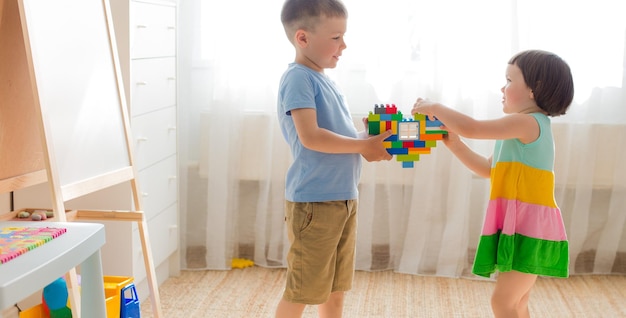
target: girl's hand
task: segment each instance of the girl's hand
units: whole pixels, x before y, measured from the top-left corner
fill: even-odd
[[[449,148],[455,147],[458,143],[461,143],[461,139],[460,139],[459,135],[449,130],[448,130],[446,126],[441,126],[440,128],[447,131],[448,132],[445,136],[444,134],[443,140],[442,140],[445,146]]]
[[[411,113],[413,115],[417,113],[427,115],[430,119],[434,119],[435,115],[432,112],[433,107],[436,103],[430,101],[422,98],[418,98],[414,104]]]

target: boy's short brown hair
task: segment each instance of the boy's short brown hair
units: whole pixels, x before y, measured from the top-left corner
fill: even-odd
[[[337,0],[286,0],[281,11],[281,20],[287,36],[290,41],[292,41],[293,36],[297,30],[302,29],[308,31],[314,31],[316,25],[321,17],[347,17],[347,10],[341,1]]]

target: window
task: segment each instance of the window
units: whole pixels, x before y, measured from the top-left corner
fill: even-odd
[[[404,141],[419,140],[420,134],[420,121],[404,121],[398,123],[399,127],[398,128],[399,133],[398,134],[398,138],[400,141]]]

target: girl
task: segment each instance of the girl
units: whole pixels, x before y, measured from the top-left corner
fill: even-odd
[[[506,69],[506,84],[502,88],[504,117],[491,120],[476,120],[441,104],[418,98],[411,112],[438,118],[449,132],[444,143],[460,161],[475,173],[491,180],[490,198],[472,272],[477,275],[488,277],[497,270],[498,274],[491,304],[495,317],[529,317],[528,304],[530,291],[538,275],[567,277],[569,263],[568,244],[560,210],[554,200],[554,144],[549,117],[565,114],[573,99],[573,80],[569,66],[558,56],[547,51],[531,50],[519,53],[511,58]],[[492,157],[486,158],[472,151],[458,136],[476,139],[496,139]]]

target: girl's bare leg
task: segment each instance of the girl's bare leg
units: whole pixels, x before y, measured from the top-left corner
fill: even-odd
[[[491,300],[492,309],[496,318],[529,318],[528,304],[530,291],[536,281],[537,275],[518,272],[516,271],[504,272],[499,273],[494,291]]]

